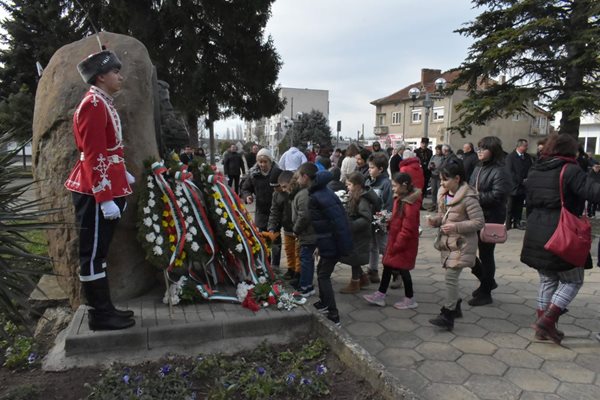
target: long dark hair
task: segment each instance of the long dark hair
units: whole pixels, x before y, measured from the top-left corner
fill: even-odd
[[[494,163],[498,163],[503,160],[505,154],[502,148],[502,141],[498,137],[494,136],[488,136],[482,138],[478,143],[478,147],[481,149],[486,149],[490,151],[492,155],[491,159],[485,162]]]
[[[360,198],[362,194],[362,190],[360,191],[354,191],[348,193],[348,200],[347,209],[349,214],[356,213],[358,209],[358,205],[360,201]],[[357,185],[364,189],[365,185],[365,179],[362,173],[358,172],[359,171],[354,171],[347,176],[346,180],[354,185]]]

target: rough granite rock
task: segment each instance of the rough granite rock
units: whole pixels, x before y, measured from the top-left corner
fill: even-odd
[[[72,132],[72,120],[75,109],[88,87],[82,80],[76,68],[77,63],[90,54],[100,51],[97,38],[92,36],[59,48],[46,66],[39,82],[36,94],[33,127],[33,171],[40,197],[47,200],[44,208],[58,208],[59,212],[50,217],[55,221],[64,222],[63,226],[48,232],[49,255],[54,259],[54,272],[58,275],[60,284],[75,308],[80,302],[80,287],[78,277],[78,237],[74,222],[74,211],[70,194],[63,185],[78,156]],[[140,181],[144,160],[151,156],[158,159],[158,150],[155,136],[153,86],[153,68],[144,44],[131,37],[101,31],[100,40],[108,49],[114,51],[123,63],[122,73],[125,78],[123,88],[115,97],[115,104],[122,122],[127,169],[137,178],[138,183],[133,186],[134,194],[128,198],[128,207],[113,239],[108,260],[108,270],[113,300],[128,299],[141,295],[155,284],[155,270],[145,261],[143,251],[136,239],[136,186]]]

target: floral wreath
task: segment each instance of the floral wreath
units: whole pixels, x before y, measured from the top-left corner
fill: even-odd
[[[167,293],[164,298],[169,300],[169,304],[173,304],[170,285],[181,286],[181,279],[172,279],[171,275],[188,276],[185,285],[195,285],[195,289],[204,299],[242,302],[238,297],[222,294],[215,288],[218,284],[228,282],[236,285],[242,282],[249,282],[255,285],[263,281],[273,280],[274,276],[269,260],[270,251],[239,198],[224,182],[222,174],[216,172],[214,167],[202,164],[192,168],[193,173],[189,172],[186,165],[182,164],[175,154],[168,166],[163,162],[146,162],[145,185],[141,190],[139,201],[138,236],[149,262],[164,271]]]

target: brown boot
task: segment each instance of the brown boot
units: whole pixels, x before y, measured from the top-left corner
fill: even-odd
[[[359,280],[360,288],[361,289],[366,289],[369,285],[370,282],[369,279],[368,275],[366,273],[362,273]]]
[[[549,339],[545,334],[540,331],[536,330],[535,335],[535,339],[538,340],[542,341],[549,340]],[[536,310],[537,317],[538,319],[542,317],[543,316],[545,311],[540,309]],[[556,331],[561,338],[561,339],[564,338],[564,332],[560,330],[556,329]]]
[[[345,294],[351,294],[358,293],[360,290],[360,280],[358,279],[352,279],[348,285],[340,290],[340,293]]]
[[[551,304],[541,317],[535,322],[534,328],[537,334],[542,335],[551,340],[556,344],[560,344],[563,338],[559,333],[556,328],[556,324],[558,319],[561,314],[561,310],[557,305]]]
[[[378,275],[378,271],[376,270],[369,270],[368,274],[371,283],[379,283],[380,281],[380,279]]]

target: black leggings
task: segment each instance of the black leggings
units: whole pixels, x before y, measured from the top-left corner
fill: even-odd
[[[390,283],[393,271],[399,273],[402,278],[403,283],[405,291],[405,296],[409,298],[413,298],[414,296],[411,276],[409,270],[398,269],[394,269],[390,267],[384,266],[382,276],[379,289],[379,292],[386,293]]]

